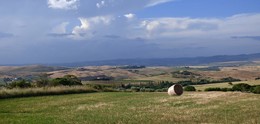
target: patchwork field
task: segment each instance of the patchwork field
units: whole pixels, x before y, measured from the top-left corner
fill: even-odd
[[[5,78],[11,78],[26,77],[30,79],[33,76],[40,76],[44,74],[48,75],[51,78],[55,78],[62,77],[66,75],[74,75],[81,78],[88,78],[97,76],[104,76],[113,78],[115,80],[139,80],[162,81],[168,81],[177,82],[183,80],[191,79],[193,75],[197,75],[197,78],[210,78],[216,80],[227,77],[231,77],[236,78],[242,80],[253,80],[260,76],[260,66],[257,65],[253,66],[247,65],[249,66],[235,66],[227,67],[205,66],[171,67],[166,67],[162,66],[156,67],[150,67],[135,69],[136,68],[130,69],[125,69],[115,66],[89,66],[77,68],[53,67],[37,65],[33,65],[31,66],[0,66],[0,79]],[[174,77],[172,73],[180,71],[183,71],[186,70],[192,73],[192,75],[185,77],[179,75],[179,77]]]
[[[21,98],[0,100],[0,123],[3,124],[9,123],[26,124],[35,123],[39,124],[56,123],[64,124],[69,123],[79,123],[77,124],[87,123],[91,124],[96,123],[147,123],[151,124],[166,123],[172,124],[173,123],[256,123],[254,124],[260,123],[260,95],[235,92],[186,92],[184,95],[171,97],[164,93],[140,93],[116,92],[114,93],[99,93],[83,94],[69,95],[53,96],[39,97]]]

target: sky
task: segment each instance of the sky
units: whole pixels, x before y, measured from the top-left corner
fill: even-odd
[[[29,64],[64,63],[88,61],[118,59],[141,58],[169,58],[188,57],[243,54],[260,53],[260,0],[1,0],[0,9],[0,64]]]

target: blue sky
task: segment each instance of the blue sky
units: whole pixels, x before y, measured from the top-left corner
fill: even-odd
[[[170,2],[144,9],[136,13],[141,17],[148,17],[146,18],[153,17],[192,17],[196,18],[201,17],[203,18],[208,17],[218,17],[218,18],[231,16],[236,14],[247,13],[256,13],[260,12],[260,1],[258,0],[177,0],[174,2]]]
[[[46,63],[61,63],[113,59],[138,58],[167,58],[186,57],[240,54],[256,53],[260,52],[260,0],[158,0],[57,0],[2,0],[0,6],[0,64]]]

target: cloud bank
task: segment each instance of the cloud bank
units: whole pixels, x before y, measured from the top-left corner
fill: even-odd
[[[48,0],[48,6],[49,8],[58,9],[77,9],[79,0]]]
[[[15,5],[9,0],[4,0],[0,7],[0,57],[5,58],[0,63],[13,63],[17,62],[21,63],[68,62],[95,60],[126,58],[165,58],[180,57],[203,56],[222,54],[229,54],[252,53],[259,52],[260,21],[260,13],[247,13],[237,14],[227,17],[199,17],[195,18],[187,17],[153,17],[145,18],[139,15],[137,11],[157,6],[159,7],[169,2],[175,2],[175,0],[144,0],[140,1],[134,0],[49,0],[42,1],[30,0],[19,0]]]

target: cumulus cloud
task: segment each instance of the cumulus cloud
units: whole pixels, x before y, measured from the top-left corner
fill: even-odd
[[[79,0],[48,0],[48,6],[49,8],[58,9],[68,9],[66,10],[73,9],[77,9]]]
[[[118,54],[117,58],[128,56],[122,52],[134,51],[137,49],[141,49],[148,44],[154,44],[159,49],[149,49],[153,46],[150,46],[145,50],[136,53],[146,53],[149,58],[152,53],[155,57],[172,57],[169,55],[205,55],[205,48],[209,54],[219,53],[217,54],[255,52],[259,51],[259,42],[251,40],[259,40],[260,32],[260,13],[234,15],[229,17],[216,18],[167,17],[159,17],[139,18],[138,14],[139,10],[148,9],[144,7],[149,7],[158,5],[176,0],[82,0],[18,0],[15,6],[11,0],[3,0],[4,2],[0,4],[2,12],[0,22],[1,31],[0,36],[0,57],[12,56],[21,58],[15,60],[30,60],[35,57],[39,57],[39,55],[31,50],[33,48],[42,52],[41,56],[54,55],[49,60],[63,61],[56,57],[61,56],[73,60],[69,56],[79,55],[74,58],[86,58],[95,59],[96,56],[105,55],[101,57],[115,57],[114,54]],[[109,55],[104,53],[96,54],[97,49],[107,49],[110,44],[112,44],[109,50],[113,51]],[[76,10],[74,11],[58,11],[55,9],[68,10]],[[136,57],[137,54],[129,54],[129,56]],[[66,51],[59,45],[65,45]],[[100,48],[100,44],[108,43]],[[24,59],[24,54],[30,54]],[[10,55],[5,53],[12,51]],[[79,40],[83,42],[72,42]],[[236,39],[229,37],[236,36]],[[69,53],[75,50],[74,54]],[[184,54],[183,49],[187,49]],[[34,54],[33,58],[29,55]],[[22,52],[27,50],[29,52]],[[132,44],[133,47],[129,48]],[[12,8],[16,8],[14,11]],[[129,12],[135,12],[135,14]],[[115,49],[122,48],[119,50]]]
[[[97,32],[101,32],[101,30],[105,27],[103,26],[108,26],[111,22],[114,19],[110,16],[95,16],[97,17],[85,18],[79,18],[81,25],[79,26],[75,26],[73,29],[72,34],[73,34],[72,38],[75,39],[84,39],[84,38],[88,39],[93,37]]]
[[[73,36],[69,38],[78,39],[93,39],[104,36],[109,35],[116,35],[122,38],[134,39],[135,38],[148,39],[173,38],[203,38],[220,37],[218,36],[229,38],[232,36],[243,36],[241,35],[250,36],[259,36],[260,28],[260,22],[256,20],[260,20],[260,14],[245,14],[243,15],[235,15],[230,17],[224,18],[191,18],[187,17],[181,18],[151,18],[147,19],[137,18],[131,21],[119,17],[111,16],[97,16],[85,18],[79,18],[80,24],[81,25],[75,26],[71,29]],[[68,23],[63,23],[54,28],[56,32],[67,33],[65,28]],[[128,19],[134,18],[134,14],[129,14],[123,15]]]
[[[208,31],[213,30],[217,30],[218,28],[219,23],[220,25],[221,20],[215,19],[202,19],[184,18],[154,18],[156,19],[151,19],[140,22],[141,28],[145,29],[146,32],[148,36],[155,37],[172,37],[172,36],[176,37],[193,36],[198,34],[199,33],[208,33]]]
[[[131,19],[135,17],[135,14],[131,13],[123,15],[128,19]]]
[[[259,36],[260,29],[259,24],[260,26],[259,18],[260,20],[260,14],[245,14],[241,15],[235,15],[230,17],[224,18],[154,18],[145,20],[141,22],[139,22],[140,28],[141,29],[145,32],[144,36],[150,36],[150,38],[167,37],[167,38],[180,37],[219,37],[219,36],[223,37],[227,37],[240,35],[255,36]]]

